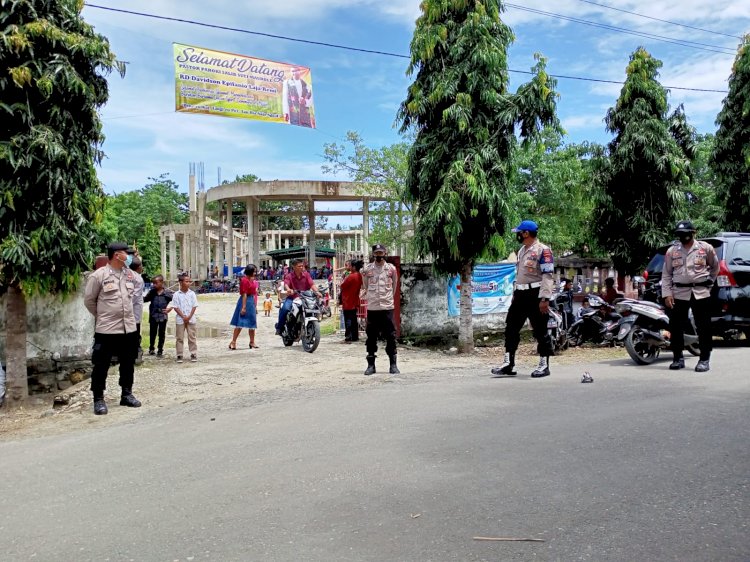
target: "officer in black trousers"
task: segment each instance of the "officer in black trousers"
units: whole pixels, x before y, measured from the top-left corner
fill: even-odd
[[[709,362],[712,349],[711,306],[711,289],[719,273],[720,264],[713,246],[707,242],[695,240],[696,229],[691,221],[683,220],[678,223],[674,231],[679,240],[666,251],[662,276],[662,293],[666,307],[672,310],[670,314],[670,328],[674,360],[669,367],[672,371],[685,368],[683,353],[684,341],[684,326],[688,322],[689,310],[692,309],[699,341],[700,355],[699,361],[695,368],[695,372],[707,372],[710,368]]]
[[[538,343],[537,350],[540,357],[539,364],[531,373],[531,377],[538,378],[550,376],[549,357],[554,354],[551,338],[548,333],[549,303],[552,296],[554,264],[551,249],[537,240],[538,226],[534,221],[524,219],[512,232],[516,233],[517,241],[523,245],[518,253],[516,269],[516,280],[511,304],[506,318],[505,337],[505,353],[503,365],[490,370],[495,375],[515,376],[515,356],[520,340],[520,331],[527,319],[531,322],[534,336]]]

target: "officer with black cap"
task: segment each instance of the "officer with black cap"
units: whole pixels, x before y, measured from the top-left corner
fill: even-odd
[[[123,243],[113,243],[108,246],[108,264],[94,271],[89,277],[85,288],[84,303],[87,309],[95,318],[94,346],[92,352],[93,368],[91,378],[91,388],[94,400],[94,414],[100,415],[109,413],[104,397],[108,371],[114,354],[119,358],[119,381],[122,391],[120,405],[131,407],[140,407],[142,403],[133,396],[132,391],[138,337],[133,308],[133,300],[136,284],[135,274],[127,266],[131,261],[127,252],[128,246]]]
[[[712,339],[710,299],[711,289],[718,275],[720,265],[714,247],[707,242],[695,240],[696,229],[690,220],[682,220],[677,223],[674,232],[678,239],[666,252],[662,276],[662,294],[666,307],[673,310],[669,313],[670,321],[671,342],[674,358],[668,369],[677,370],[685,367],[683,354],[684,340],[684,326],[688,322],[689,310],[692,310],[699,340],[700,356],[699,361],[695,368],[695,372],[708,372],[710,367],[709,362],[712,349]]]
[[[390,360],[389,374],[400,374],[397,364],[396,330],[394,319],[395,302],[397,289],[398,273],[395,266],[385,261],[387,251],[385,246],[381,244],[375,244],[372,248],[374,261],[366,265],[362,271],[362,289],[366,296],[367,302],[366,346],[368,366],[363,375],[371,375],[376,373],[375,361],[376,357],[378,338],[382,335],[386,341],[386,352]]]
[[[531,322],[534,336],[537,341],[537,350],[540,357],[539,363],[530,376],[536,378],[550,376],[549,358],[554,352],[551,339],[547,327],[549,315],[549,301],[552,297],[554,265],[552,250],[537,239],[538,227],[534,221],[524,219],[512,232],[516,233],[516,239],[522,246],[517,256],[515,287],[510,307],[506,317],[504,363],[490,371],[495,375],[515,376],[515,356],[520,340],[520,331],[527,319]]]

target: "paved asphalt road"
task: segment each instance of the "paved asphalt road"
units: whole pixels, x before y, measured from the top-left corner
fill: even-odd
[[[355,389],[266,397],[238,397],[229,404],[206,401],[146,414],[137,422],[60,436],[0,443],[0,560],[70,561],[311,560],[425,561],[522,560],[723,561],[750,560],[750,347],[718,349],[709,374],[667,371],[667,361],[640,368],[625,360],[556,368],[549,379],[492,379],[484,372],[435,370]],[[479,542],[473,536],[542,538],[546,542]],[[579,384],[582,370],[590,370],[594,384]]]

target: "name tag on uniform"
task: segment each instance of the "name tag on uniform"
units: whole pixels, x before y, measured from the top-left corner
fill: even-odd
[[[105,292],[110,292],[116,290],[117,285],[116,285],[115,281],[111,280],[105,280],[102,286],[102,290]]]

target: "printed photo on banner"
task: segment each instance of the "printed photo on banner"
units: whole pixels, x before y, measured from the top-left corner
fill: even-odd
[[[513,286],[515,279],[515,264],[487,264],[474,267],[472,279],[472,313],[476,314],[504,313],[508,311],[513,292]],[[454,276],[448,280],[448,316],[455,317],[460,315],[460,276]]]
[[[177,112],[194,113],[257,120],[311,128],[316,127],[311,70],[307,67],[272,61],[182,44],[173,43],[175,70],[175,108]]]

